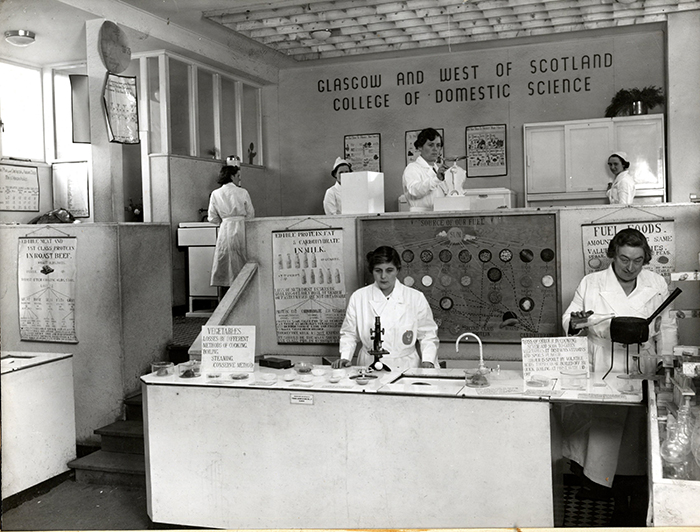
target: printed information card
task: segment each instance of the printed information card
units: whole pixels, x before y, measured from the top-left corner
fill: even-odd
[[[203,374],[211,373],[254,372],[255,342],[256,326],[208,326],[204,325],[202,329],[202,352],[201,365]]]
[[[589,375],[588,352],[588,339],[584,336],[566,337],[522,338],[522,347],[523,376],[526,386],[549,386],[549,381],[561,378],[561,372],[584,372],[587,379]]]

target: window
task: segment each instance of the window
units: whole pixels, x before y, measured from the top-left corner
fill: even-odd
[[[42,90],[41,72],[37,69],[22,67],[0,62],[0,119],[2,123],[0,130],[0,156],[41,161],[45,160]]]
[[[264,165],[262,145],[262,104],[261,89],[253,84],[238,80],[226,73],[209,66],[201,65],[182,57],[173,57],[171,53],[141,57],[146,74],[149,108],[148,127],[150,133],[149,154],[164,153],[221,159],[234,154],[239,155],[245,164]],[[161,113],[160,94],[168,94],[168,108],[164,117]],[[164,127],[169,133],[170,150],[166,145],[167,137],[160,134]],[[162,79],[158,72],[167,72],[167,79]]]

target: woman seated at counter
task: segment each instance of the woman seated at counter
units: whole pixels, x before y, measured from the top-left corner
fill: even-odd
[[[563,437],[563,455],[574,462],[571,470],[584,476],[584,489],[580,496],[594,498],[614,496],[615,500],[615,518],[624,518],[634,503],[644,504],[643,497],[629,497],[630,485],[644,490],[643,476],[646,472],[646,434],[644,409],[624,406],[574,404],[564,406],[562,419]],[[607,253],[612,262],[606,270],[592,273],[584,277],[563,317],[563,325],[568,334],[581,333],[572,327],[578,322],[586,322],[589,315],[609,315],[647,318],[668,298],[668,286],[663,277],[642,267],[650,262],[652,254],[645,236],[636,229],[629,228],[619,231],[610,241]],[[649,340],[641,346],[640,355],[671,355],[677,342],[677,325],[667,309],[650,324]],[[610,335],[610,319],[581,330],[588,336],[590,370],[603,376],[611,366],[612,346]],[[614,344],[616,367],[621,367],[626,357],[625,345]],[[640,358],[642,372],[654,371],[656,365],[656,358]],[[607,488],[613,487],[612,494],[606,494]],[[607,382],[611,386],[616,386],[616,382]]]
[[[358,366],[368,366],[374,362],[374,357],[368,353],[374,347],[370,332],[374,329],[376,315],[380,317],[383,334],[383,347],[388,353],[383,356],[382,361],[390,370],[399,372],[411,367],[438,368],[437,353],[438,346],[437,327],[425,296],[420,292],[404,285],[396,279],[402,265],[398,252],[392,247],[382,246],[367,254],[368,268],[374,279],[374,283],[357,290],[351,295],[340,332],[340,358],[332,363],[333,368],[349,367],[357,345],[361,344],[357,362]],[[416,345],[418,341],[420,345],[420,355]]]

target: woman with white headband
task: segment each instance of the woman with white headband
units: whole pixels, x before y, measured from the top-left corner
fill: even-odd
[[[224,288],[219,290],[220,298],[224,294],[246,262],[245,249],[245,231],[243,218],[250,219],[254,217],[254,208],[249,194],[241,185],[241,165],[240,160],[236,155],[227,157],[226,164],[220,169],[218,183],[222,186],[211,193],[208,211],[208,222],[220,225],[213,262],[210,285]]]
[[[633,176],[629,173],[628,169],[630,165],[627,154],[622,151],[616,151],[609,156],[607,164],[614,177],[612,182],[607,192],[610,204],[630,204],[633,202],[636,190],[635,182]]]

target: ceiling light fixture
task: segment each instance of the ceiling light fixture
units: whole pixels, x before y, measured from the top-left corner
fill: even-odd
[[[4,33],[6,41],[14,46],[23,47],[27,46],[35,42],[35,33],[27,30],[9,30]]]
[[[330,38],[331,36],[331,31],[326,29],[327,30],[317,30],[310,32],[310,36],[314,39],[320,41],[324,41]]]

